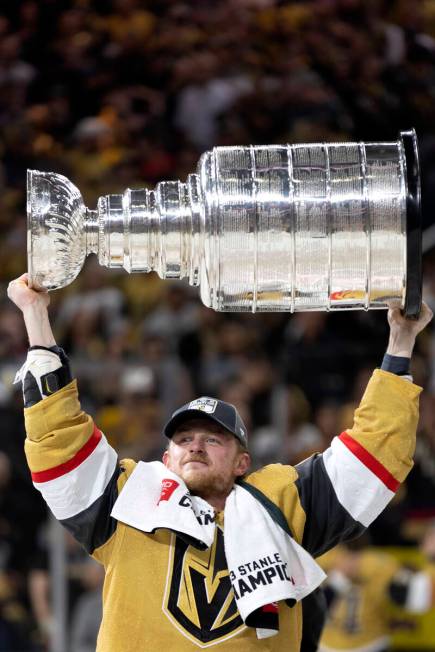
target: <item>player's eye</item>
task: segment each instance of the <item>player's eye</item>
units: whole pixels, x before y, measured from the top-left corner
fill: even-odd
[[[181,435],[176,438],[175,443],[178,444],[186,443],[192,440],[191,436],[187,435]]]

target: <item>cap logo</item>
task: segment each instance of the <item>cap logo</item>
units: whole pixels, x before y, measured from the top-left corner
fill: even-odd
[[[215,412],[218,402],[217,400],[211,398],[203,397],[193,401],[188,404],[188,409],[194,409],[202,411],[208,414],[211,414]]]

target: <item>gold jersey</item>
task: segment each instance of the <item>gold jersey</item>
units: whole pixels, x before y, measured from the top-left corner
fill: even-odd
[[[389,555],[372,550],[358,552],[358,570],[356,575],[345,589],[341,592],[336,594],[332,603],[321,639],[320,650],[349,651],[365,650],[369,652],[383,650],[387,647],[389,640],[389,613],[388,609],[390,602],[388,587],[401,566]],[[322,566],[328,568],[328,562],[324,563],[320,560]]]
[[[302,627],[301,604],[291,607],[279,603],[279,634],[265,639],[257,638],[256,630],[243,623],[237,610],[223,548],[224,524],[222,518],[216,530],[214,542],[208,550],[200,551],[188,544],[168,528],[147,534],[117,521],[110,515],[113,505],[136,464],[131,460],[119,461],[116,453],[90,417],[81,410],[75,380],[25,411],[27,438],[25,447],[34,485],[40,491],[56,517],[104,567],[106,572],[103,593],[103,615],[96,652],[154,652],[160,648],[166,652],[185,652],[212,647],[220,652],[282,651],[299,652]],[[376,370],[355,415],[354,427],[335,438],[329,448],[294,467],[281,465],[270,465],[248,476],[246,482],[261,491],[277,514],[284,518],[293,537],[313,556],[321,555],[341,541],[354,537],[371,523],[392,497],[412,466],[420,388],[390,373]]]

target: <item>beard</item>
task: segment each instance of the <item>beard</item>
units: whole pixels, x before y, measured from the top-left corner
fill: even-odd
[[[234,479],[221,473],[211,471],[207,466],[202,469],[185,469],[181,476],[190,492],[205,499],[209,496],[223,495],[227,495],[231,489],[234,483]]]

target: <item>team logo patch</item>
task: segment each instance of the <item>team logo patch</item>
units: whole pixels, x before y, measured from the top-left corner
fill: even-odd
[[[201,410],[202,411],[209,414],[214,413],[216,409],[218,401],[214,399],[206,397],[202,397],[193,401],[189,403],[188,408],[191,409]]]
[[[236,635],[245,628],[236,605],[225,556],[222,530],[216,526],[214,543],[207,550],[197,550],[178,537],[173,537],[170,555],[167,583],[163,605],[164,612],[175,627],[192,642],[201,648],[212,646]]]

